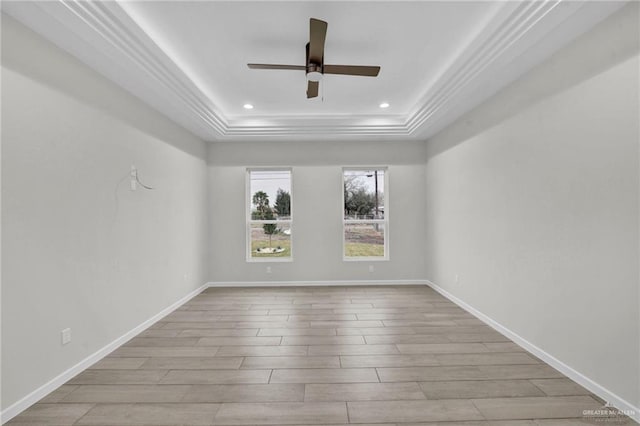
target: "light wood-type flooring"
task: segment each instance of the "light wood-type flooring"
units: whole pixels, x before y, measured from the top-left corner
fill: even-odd
[[[12,420],[9,425],[92,425],[107,426],[152,425],[337,425],[350,424],[382,425],[517,426],[594,424],[583,417],[583,411],[602,408],[602,401],[426,286],[357,286],[339,287],[210,288],[73,379]]]

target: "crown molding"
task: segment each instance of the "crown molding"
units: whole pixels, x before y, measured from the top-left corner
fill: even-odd
[[[559,0],[501,3],[492,18],[441,74],[438,79],[425,87],[418,101],[407,116],[389,115],[290,116],[228,117],[216,106],[215,100],[205,94],[176,62],[169,57],[117,2],[81,2],[61,0],[56,2],[11,2],[3,4],[3,10],[78,58],[179,124],[205,140],[214,141],[249,139],[259,137],[304,138],[333,137],[358,138],[377,136],[398,139],[417,139],[431,136],[438,130],[482,102],[559,48],[558,41],[548,37],[551,32],[583,9],[588,2],[570,2]],[[592,13],[591,21],[576,26],[574,37],[623,5],[601,2],[597,13]],[[537,57],[524,62],[527,66],[513,67],[512,63],[545,37],[550,40],[548,48],[538,49]],[[565,34],[560,43],[567,43],[571,38]]]
[[[627,1],[598,2],[555,0],[505,2],[494,18],[466,49],[424,94],[408,117],[406,124],[410,134],[419,134],[426,140],[489,98],[546,59],[574,39],[623,6]]]
[[[467,85],[472,84],[475,79],[509,49],[537,25],[560,4],[561,0],[556,1],[505,3],[501,12],[507,11],[506,18],[499,12],[495,20],[485,28],[484,34],[479,35],[456,60],[450,68],[428,93],[424,95],[416,108],[407,120],[406,125],[409,131],[414,131],[426,123],[453,100]]]
[[[214,139],[224,134],[227,128],[226,120],[211,101],[205,96],[176,64],[142,30],[116,2],[90,2],[57,1],[53,2],[19,2],[3,3],[3,10],[26,25],[141,99],[184,127],[206,140]]]

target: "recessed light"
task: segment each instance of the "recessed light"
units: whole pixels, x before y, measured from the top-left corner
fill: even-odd
[[[248,104],[244,104],[243,107],[248,110],[252,109],[255,107],[251,104],[247,103]]]
[[[384,102],[380,104],[379,107],[382,108],[387,108],[391,105],[389,104],[390,103]]]

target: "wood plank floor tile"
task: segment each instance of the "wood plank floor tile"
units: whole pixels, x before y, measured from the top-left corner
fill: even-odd
[[[347,413],[345,403],[323,402],[290,402],[288,403],[224,403],[215,417],[215,425],[277,425],[300,424],[325,424],[348,423]]]
[[[326,384],[309,384],[305,385],[305,391],[304,395],[305,401],[357,401],[380,400],[418,400],[425,399],[425,396],[416,382],[409,382],[407,383],[356,383],[338,384],[334,383]]]
[[[282,345],[352,345],[356,344],[360,345],[364,345],[366,340],[361,336],[284,336],[282,339]]]
[[[122,357],[110,357],[112,356],[104,358],[90,367],[90,369],[118,369],[122,370],[129,369],[135,370],[140,368],[149,358],[139,357],[132,358]]]
[[[436,334],[467,333],[486,333],[493,332],[493,329],[485,325],[463,326],[450,327],[434,326],[412,327],[416,334]]]
[[[262,316],[269,314],[269,310],[265,308],[261,309],[256,309],[250,310],[250,305],[238,306],[237,310],[220,304],[201,303],[197,304],[192,304],[184,305],[177,310],[188,311],[208,311],[215,312],[219,316],[223,315],[228,316],[240,315],[251,316],[257,315]]]
[[[438,353],[450,353],[454,354],[461,353],[475,353],[488,352],[489,350],[483,343],[445,343],[441,344],[398,344],[396,345],[401,354]]]
[[[304,399],[304,384],[242,384],[240,385],[195,385],[191,386],[183,399],[183,402],[257,402],[302,402]]]
[[[38,403],[42,404],[55,403],[59,402],[74,390],[78,388],[78,385],[70,385],[66,384],[59,387],[42,399]]]
[[[274,321],[270,322],[266,321],[239,321],[234,323],[234,328],[260,328],[258,329],[267,328],[306,328],[310,327],[310,321],[288,321],[278,322]],[[329,327],[318,327],[321,328],[332,328],[331,326]]]
[[[538,360],[523,352],[516,352],[514,353],[488,353],[466,354],[433,354],[433,355],[441,365],[498,365],[521,364],[539,364]]]
[[[312,309],[329,309],[349,307],[354,308],[370,308],[374,307],[370,304],[353,304],[349,302],[345,302],[343,303],[312,303]]]
[[[188,385],[80,385],[72,392],[63,398],[62,402],[67,403],[164,403],[180,402],[190,388]]]
[[[481,420],[485,419],[470,400],[446,400],[434,401],[426,400],[424,401],[386,401],[352,402],[347,403],[350,421],[354,423],[373,422],[395,422],[399,423],[406,422],[447,421]]]
[[[452,342],[509,342],[509,339],[502,335],[498,333],[450,333],[445,336]]]
[[[356,308],[345,305],[344,307],[338,308],[333,308],[332,311],[338,314],[373,314],[378,313],[382,314],[387,313],[396,313],[419,312],[428,311],[428,308],[417,308],[413,307],[399,308]]]
[[[567,378],[559,378],[555,379],[532,379],[531,383],[543,391],[548,396],[567,396],[590,395],[589,391],[571,380]]]
[[[275,336],[271,337],[201,337],[197,343],[197,346],[260,346],[279,345],[282,339],[280,336]]]
[[[224,346],[217,351],[216,355],[221,357],[226,356],[304,356],[308,354],[308,346]]]
[[[404,367],[427,366],[432,366],[440,364],[434,356],[429,354],[419,354],[415,355],[369,355],[341,356],[340,361],[343,368],[372,367]]]
[[[162,348],[152,347],[120,347],[109,355],[109,357],[182,357],[204,357],[213,356],[218,352],[218,347],[213,347],[209,346],[207,347],[166,347]]]
[[[535,420],[510,420],[506,421],[500,420],[484,420],[480,421],[440,422],[416,423],[404,423],[396,426],[539,426]],[[582,426],[586,426],[584,423]]]
[[[439,319],[429,320],[425,319],[423,320],[382,320],[385,327],[422,327],[439,326],[446,327],[444,326],[453,327],[460,325],[455,322],[451,320],[442,319],[438,320]]]
[[[179,330],[161,329],[147,329],[136,337],[177,337],[180,332]],[[189,336],[184,336],[187,337]]]
[[[303,368],[341,368],[340,360],[338,356],[299,356],[295,357],[281,356],[275,357],[248,357],[244,358],[241,368],[246,369],[270,369]]]
[[[393,335],[412,334],[416,334],[415,329],[410,327],[375,327],[371,328],[340,328],[336,329],[337,335],[360,335],[364,336],[379,335]]]
[[[286,328],[282,329],[264,328],[265,329],[260,329],[257,335],[260,336],[334,336],[337,334],[335,328],[326,328],[328,329],[320,328]]]
[[[197,404],[178,403],[174,404],[99,404],[93,408],[75,424],[80,425],[109,425],[132,426],[146,425],[169,426],[179,425],[202,426],[211,426],[221,404]]]
[[[360,313],[356,314],[358,320],[424,320],[424,316],[422,312],[406,312],[404,313]]]
[[[577,417],[579,418],[560,419],[556,418],[552,419],[538,419],[534,421],[535,426],[587,426],[600,425],[604,424],[605,425],[610,424],[613,422],[606,422],[600,421],[588,420],[583,417]],[[629,419],[622,419],[615,421],[617,422],[612,424],[616,425],[624,425],[633,426],[634,422]],[[512,420],[508,420],[507,422],[515,422]]]
[[[199,338],[183,338],[175,337],[171,338],[161,337],[137,337],[132,339],[125,344],[125,347],[174,347],[172,346],[181,347],[185,347],[194,346],[198,342]]]
[[[335,320],[333,321],[309,321],[310,327],[315,328],[342,328],[359,327],[357,328],[366,327],[383,327],[383,323],[380,321],[361,321],[357,320],[351,321],[343,321]]]
[[[161,329],[174,330],[201,329],[228,329],[230,330],[237,329],[235,326],[237,322],[207,321],[177,322],[168,322],[170,321],[164,323]],[[249,327],[242,327],[245,328],[251,328]],[[257,329],[259,327],[253,327]]]
[[[285,315],[294,314],[301,311],[312,311],[311,304],[287,304],[269,303],[267,304],[252,305],[251,309],[260,309],[267,308],[270,314],[279,315]],[[328,310],[317,310],[321,313]]]
[[[511,352],[524,351],[524,349],[512,342],[485,342],[484,345],[488,351],[493,352]]]
[[[555,378],[565,377],[563,375],[553,368],[545,364],[537,364],[523,365],[479,365],[477,368],[485,374],[487,378],[499,380],[522,379]]]
[[[446,336],[434,334],[430,335],[423,335],[413,334],[411,335],[405,334],[399,335],[370,335],[365,337],[366,343],[369,344],[419,344],[446,343],[450,342]]]
[[[536,397],[514,398],[478,399],[473,400],[474,404],[486,419],[532,419],[555,418],[574,418],[581,417],[584,410],[595,409],[602,407],[602,404],[598,402],[589,396],[564,396],[562,397]]]
[[[377,369],[381,382],[421,381],[448,380],[506,380],[540,378],[550,378],[559,377],[559,373],[549,366],[535,364],[537,365],[507,365],[451,366],[402,367],[380,368]]]
[[[251,384],[268,383],[271,374],[271,370],[170,370],[162,379],[159,383],[166,384]]]
[[[275,315],[271,314],[261,315],[219,315],[215,312],[213,312],[214,316],[213,320],[226,321],[249,322],[262,322],[266,323],[273,322],[284,322],[289,321],[289,315]],[[294,321],[296,322],[302,322],[304,321]],[[291,322],[294,322],[292,319]]]
[[[471,381],[433,381],[419,383],[427,399],[457,399],[515,397],[538,396],[545,396],[543,392],[526,380],[475,380]]]
[[[168,370],[180,369],[184,370],[193,369],[238,369],[243,361],[243,357],[170,357],[164,358],[157,357],[150,358],[140,367],[141,369]]]
[[[302,313],[289,315],[289,321],[325,321],[350,320],[348,321],[358,320],[355,314],[341,314],[329,313],[325,314],[311,313],[306,313]]]
[[[228,337],[251,336],[257,336],[259,329],[251,329],[249,328],[245,329],[203,328],[194,329],[176,330],[179,333],[179,337]],[[166,330],[169,331],[174,331],[172,330]]]
[[[380,354],[398,354],[399,352],[395,345],[310,345],[308,354],[311,356],[332,355],[357,355]]]
[[[458,319],[452,320],[458,325],[481,325],[484,323],[480,320],[475,318],[470,318],[466,319]]]
[[[269,383],[352,383],[375,382],[379,382],[375,369],[371,368],[356,368],[352,369],[278,369],[274,370]]]
[[[93,370],[89,369],[82,372],[69,381],[68,384],[86,385],[93,384],[156,384],[167,374],[167,370]]]
[[[7,425],[15,426],[19,425],[72,425],[89,411],[95,405],[91,404],[49,404],[39,403],[32,406],[27,410],[14,418]]]

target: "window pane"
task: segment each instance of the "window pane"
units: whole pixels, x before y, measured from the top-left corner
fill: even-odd
[[[344,219],[383,219],[385,210],[384,195],[384,170],[344,170]]]
[[[258,258],[291,257],[291,229],[289,223],[270,223],[266,224],[258,223],[252,223],[250,227],[251,231],[251,258]]]
[[[287,170],[272,170],[268,171],[250,171],[251,219],[255,220],[290,219],[291,215],[291,172]]]
[[[347,223],[345,226],[345,246],[344,248],[346,257],[385,257],[384,249],[385,227],[383,223]]]
[[[248,214],[249,230],[249,254],[248,259],[269,258],[291,258],[291,220],[292,216],[291,177],[291,170],[249,170]],[[273,221],[268,223],[257,223],[253,221]]]

